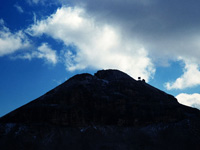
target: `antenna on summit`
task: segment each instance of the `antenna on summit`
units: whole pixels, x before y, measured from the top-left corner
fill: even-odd
[[[146,82],[145,81],[145,79],[142,79],[141,81],[141,77],[138,77],[138,81]]]

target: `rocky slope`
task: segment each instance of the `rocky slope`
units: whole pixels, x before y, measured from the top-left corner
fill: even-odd
[[[74,150],[134,150],[145,149],[149,150],[162,149],[187,149],[200,150],[200,111],[196,109],[184,106],[178,103],[176,99],[172,96],[151,86],[143,81],[137,81],[121,71],[115,70],[102,70],[93,75],[87,74],[76,75],[59,86],[33,101],[0,118],[0,149],[4,150],[8,149],[23,150],[27,149],[50,150],[56,149],[61,150],[65,149]]]

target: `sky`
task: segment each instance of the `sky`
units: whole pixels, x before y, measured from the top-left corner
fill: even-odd
[[[199,10],[200,1],[194,0],[170,0],[166,1],[160,0],[59,0],[55,1],[53,0],[2,0],[0,3],[0,117],[40,96],[62,83],[74,75],[87,72],[93,74],[98,70],[105,69],[118,69],[125,72],[136,79],[140,77],[150,84],[176,97],[182,104],[200,109],[200,21],[200,8]]]

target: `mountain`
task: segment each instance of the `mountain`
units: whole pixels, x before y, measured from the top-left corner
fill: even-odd
[[[121,150],[169,150],[177,149],[186,150],[200,150],[200,111],[196,109],[179,104],[176,98],[148,84],[143,80],[135,80],[128,75],[118,70],[102,70],[92,75],[88,73],[76,75],[57,87],[48,92],[42,96],[19,108],[0,118],[0,149],[3,150],[55,150]]]

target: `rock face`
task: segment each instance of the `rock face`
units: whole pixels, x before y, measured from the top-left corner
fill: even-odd
[[[174,149],[190,150],[188,149],[200,150],[200,111],[196,109],[184,106],[178,103],[174,97],[159,90],[142,81],[137,81],[121,71],[115,70],[102,70],[93,75],[85,74],[76,75],[54,89],[48,92],[44,95],[29,103],[0,118],[0,149],[5,150],[26,150],[24,149],[51,150],[55,149],[60,150],[66,149],[73,150],[138,150],[143,149],[147,150]]]

